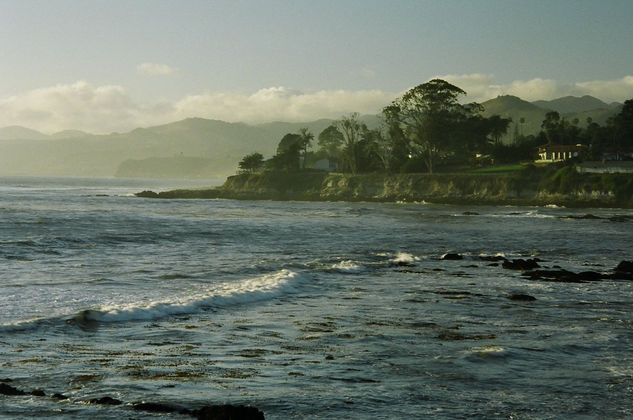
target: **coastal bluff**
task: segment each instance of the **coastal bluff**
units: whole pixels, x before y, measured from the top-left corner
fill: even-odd
[[[349,174],[318,172],[266,172],[255,174],[241,174],[229,177],[221,187],[194,189],[180,189],[161,192],[145,191],[135,194],[140,197],[174,199],[210,199],[214,198],[256,200],[412,202],[423,202],[453,204],[525,205],[557,205],[571,207],[610,207],[633,208],[633,174],[596,174],[578,173],[572,165],[556,169],[529,167],[520,171],[505,173],[371,174]]]

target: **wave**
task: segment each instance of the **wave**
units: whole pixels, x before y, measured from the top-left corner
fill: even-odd
[[[351,260],[345,260],[332,265],[330,269],[344,273],[358,273],[364,270],[364,267],[358,264]]]
[[[405,264],[413,264],[418,261],[419,261],[419,258],[409,253],[405,252],[398,252],[393,259],[390,260],[390,262],[398,265]]]
[[[59,321],[76,325],[82,328],[90,328],[99,323],[111,323],[155,320],[174,315],[191,314],[207,308],[222,308],[272,299],[287,293],[296,293],[295,285],[300,277],[298,273],[285,269],[277,272],[232,283],[222,283],[211,286],[197,293],[184,296],[147,302],[139,302],[123,305],[111,305],[93,309],[86,309],[70,317],[41,318],[32,320],[24,320],[9,324],[0,324],[0,332],[20,331],[35,328],[39,326],[53,324]]]

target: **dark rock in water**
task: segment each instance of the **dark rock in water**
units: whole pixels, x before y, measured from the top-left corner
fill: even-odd
[[[145,198],[158,198],[159,196],[156,192],[149,190],[145,190],[141,192],[135,194],[135,196]]]
[[[199,420],[264,420],[265,418],[263,413],[255,407],[242,406],[226,405],[209,405],[191,413]]]
[[[563,216],[563,218],[574,219],[594,220],[602,219],[601,217],[593,215],[594,214],[584,214],[586,215],[579,216],[573,215]]]
[[[0,383],[0,394],[3,395],[14,396],[18,396],[27,395],[27,393],[12,386],[4,383]]]
[[[446,253],[448,254],[444,254],[441,258],[443,260],[462,260],[463,258],[463,256],[459,254],[455,253]]]
[[[51,397],[58,400],[66,400],[70,397],[68,397],[62,394],[58,393],[54,393]]]
[[[625,222],[633,220],[633,216],[623,215],[616,215],[609,218],[609,221],[616,222]]]
[[[187,410],[169,405],[160,403],[143,402],[133,404],[133,409],[139,411],[144,411],[158,413],[174,413],[191,414],[191,412]]]
[[[515,301],[534,301],[537,299],[536,298],[530,295],[524,294],[513,294],[509,296],[508,295],[508,299]]]
[[[614,271],[624,273],[633,273],[633,261],[621,261],[618,265],[614,270]]]
[[[522,274],[524,276],[534,280],[571,283],[580,283],[592,281],[599,281],[610,277],[610,276],[596,272],[588,271],[579,273],[575,273],[564,269],[558,270],[538,270],[528,271]]]
[[[398,261],[394,263],[396,266],[403,267],[415,267],[415,264],[412,263],[407,261]]]
[[[31,395],[36,396],[42,397],[46,396],[45,392],[44,391],[40,389],[36,389],[31,392]]]
[[[584,271],[586,272],[581,272],[577,274],[577,278],[581,280],[582,281],[599,281],[604,279],[608,277],[601,273],[596,272],[592,271]]]
[[[525,271],[540,267],[536,259],[516,259],[512,260],[505,260],[501,266],[506,269],[519,270]]]
[[[470,211],[466,211],[461,214],[463,215],[471,216],[474,215],[479,215],[479,213]]]
[[[111,405],[121,405],[123,401],[107,396],[104,397],[88,401],[92,404]]]

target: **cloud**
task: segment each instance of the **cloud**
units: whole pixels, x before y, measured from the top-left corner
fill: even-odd
[[[320,91],[309,93],[283,87],[272,87],[261,89],[251,94],[228,92],[207,93],[187,96],[173,103],[142,104],[133,100],[122,86],[95,86],[85,81],[79,81],[73,84],[59,85],[30,91],[0,100],[0,127],[11,125],[20,125],[50,133],[68,129],[77,129],[95,133],[123,132],[138,127],[167,123],[190,117],[198,117],[235,122],[257,123],[273,121],[307,121],[323,118],[338,118],[350,112],[377,113],[397,95],[377,90],[355,91],[342,90]]]
[[[83,80],[72,84],[63,84],[29,91],[6,98],[0,98],[0,126],[20,125],[50,133],[68,129],[77,129],[95,133],[124,132],[135,128],[167,123],[190,117],[198,117],[235,122],[257,123],[273,121],[309,121],[321,118],[338,118],[351,112],[366,114],[379,113],[381,109],[402,93],[387,92],[380,90],[325,90],[305,92],[281,86],[264,88],[253,93],[231,92],[208,92],[184,97],[178,101],[147,104],[138,102],[121,86],[112,85],[96,86]],[[633,97],[633,76],[626,76],[620,79],[602,81],[598,80],[567,84],[548,79],[519,80],[503,84],[497,83],[494,75],[478,74],[438,76],[460,87],[468,93],[466,100],[482,102],[500,95],[515,95],[527,100],[552,99],[567,95],[591,95],[608,102],[615,101],[622,102]]]
[[[513,95],[528,101],[549,100],[565,96],[577,96],[590,95],[607,102],[622,102],[633,97],[633,76],[626,76],[620,79],[610,80],[598,80],[566,84],[550,79],[535,78],[528,80],[517,80],[503,84],[496,83],[494,75],[476,74],[468,74],[464,75],[449,75],[437,76],[461,88],[467,92],[467,100],[471,101],[482,102],[500,95]]]
[[[259,90],[252,94],[218,93],[210,93],[188,96],[174,104],[176,115],[183,118],[189,116],[197,116],[220,119],[227,121],[241,121],[255,123],[279,120],[288,121],[306,121],[321,118],[338,118],[342,115],[350,112],[369,113],[377,113],[396,96],[379,90],[352,91],[342,90],[324,90],[311,93],[306,93],[281,87],[272,87]]]
[[[145,62],[146,63],[139,64],[136,69],[138,73],[142,75],[159,76],[163,76],[172,74],[178,70],[165,64],[159,64],[155,63]]]
[[[7,125],[21,125],[47,132],[53,132],[71,128],[90,131],[103,132],[113,131],[123,127],[133,126],[136,122],[139,110],[122,87],[109,85],[96,87],[84,81],[79,81],[73,84],[62,85],[32,90],[22,94],[13,96],[0,100],[0,126]]]

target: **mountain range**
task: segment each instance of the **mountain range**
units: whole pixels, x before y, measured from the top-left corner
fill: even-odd
[[[334,121],[326,119],[300,123],[276,122],[252,125],[197,118],[190,118],[172,123],[145,128],[138,128],[126,133],[114,133],[107,135],[97,135],[75,130],[68,130],[49,135],[24,127],[15,126],[0,128],[0,175],[126,177],[149,178],[222,178],[235,172],[238,162],[247,154],[257,151],[268,157],[274,154],[279,140],[287,133],[296,133],[301,128],[308,128],[316,136]],[[558,98],[554,100],[529,102],[513,96],[501,96],[482,103],[485,117],[496,114],[513,120],[512,127],[505,136],[505,141],[511,141],[515,132],[527,135],[538,133],[542,121],[548,111],[555,110],[568,119],[578,119],[581,126],[586,124],[587,117],[600,124],[604,124],[609,117],[619,112],[622,104],[608,104],[590,96]],[[365,115],[360,118],[371,128],[378,127],[381,121],[378,115]]]

